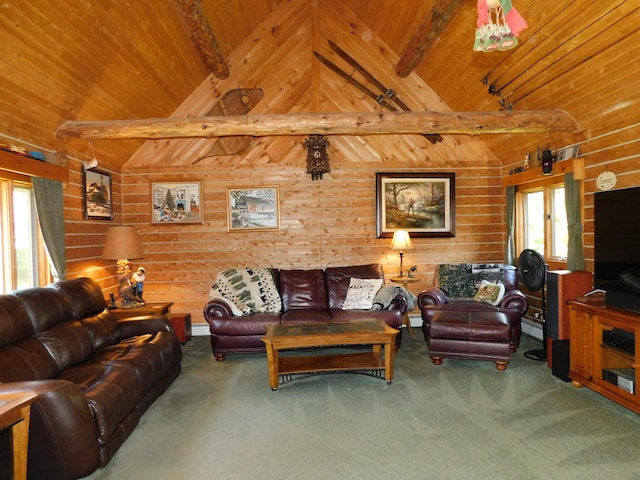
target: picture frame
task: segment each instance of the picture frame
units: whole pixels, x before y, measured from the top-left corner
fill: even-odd
[[[192,224],[203,223],[203,203],[202,199],[203,185],[201,181],[184,181],[180,182],[152,182],[151,195],[151,224]]]
[[[579,145],[574,145],[560,149],[557,153],[557,161],[561,161],[570,159],[577,158],[579,154]]]
[[[267,186],[226,187],[227,211],[227,223],[229,232],[237,231],[266,230],[280,230],[279,185]]]
[[[378,238],[392,237],[395,230],[401,229],[407,230],[412,237],[455,237],[455,173],[376,173],[376,202],[377,234]]]
[[[110,174],[102,170],[96,169],[84,169],[83,196],[84,218],[94,220],[113,220],[112,182],[112,178]]]

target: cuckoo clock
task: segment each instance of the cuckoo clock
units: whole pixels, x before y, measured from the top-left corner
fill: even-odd
[[[308,150],[307,159],[307,169],[306,173],[311,174],[312,181],[322,179],[324,173],[330,172],[330,168],[329,161],[326,149],[330,144],[328,140],[322,135],[311,135],[305,139],[303,146]]]

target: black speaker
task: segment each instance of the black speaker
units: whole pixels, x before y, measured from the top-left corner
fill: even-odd
[[[552,364],[552,374],[567,383],[572,380],[568,377],[570,362],[570,341],[568,340],[553,340],[551,343],[553,363]]]

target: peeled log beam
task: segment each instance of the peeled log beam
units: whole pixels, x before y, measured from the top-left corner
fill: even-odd
[[[219,116],[185,118],[149,119],[85,122],[66,122],[56,131],[56,138],[108,139],[119,138],[145,138],[149,139],[199,137],[204,138],[241,135],[264,136],[320,134],[329,135],[416,134],[450,134],[527,133],[577,131],[577,124],[568,114],[560,110],[542,111],[458,112],[438,112],[326,113],[267,115]]]

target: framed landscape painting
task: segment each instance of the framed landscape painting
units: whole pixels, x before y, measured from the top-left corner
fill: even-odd
[[[226,187],[228,231],[265,230],[278,230],[280,226],[279,197],[279,186],[265,186],[263,187]]]
[[[377,237],[392,237],[395,230],[400,229],[407,230],[412,237],[455,237],[455,173],[376,173],[376,197]]]
[[[113,219],[112,188],[111,174],[95,169],[89,169],[84,171],[84,215],[85,219],[96,219],[109,220]]]
[[[192,182],[162,182],[152,183],[151,199],[152,207],[152,214],[151,223],[165,224],[168,223],[172,224],[203,223],[202,192],[202,182],[198,181]]]

